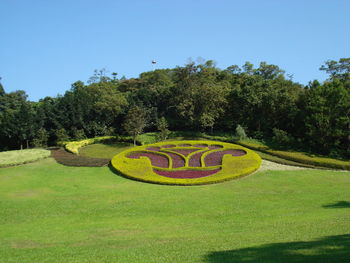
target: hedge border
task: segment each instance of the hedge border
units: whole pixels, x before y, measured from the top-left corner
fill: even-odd
[[[96,143],[106,142],[111,141],[125,142],[129,142],[133,143],[133,140],[131,136],[124,136],[118,135],[116,136],[104,136],[91,138],[78,141],[67,142],[63,142],[64,148],[69,152],[74,154],[79,155],[79,149],[82,147]],[[137,140],[137,144],[141,144],[141,142]]]
[[[265,153],[288,160],[297,162],[308,165],[317,166],[313,168],[317,168],[319,167],[335,169],[350,170],[350,161],[343,161],[329,158],[325,157],[309,156],[302,152],[289,152],[277,150],[270,149],[267,145],[260,145],[246,142],[238,141],[236,143],[245,147]]]
[[[137,151],[144,151],[147,147],[154,146],[160,146],[169,144],[169,141],[155,143],[144,146],[135,147],[122,152],[113,157],[111,161],[111,165],[114,171],[116,171],[125,177],[138,181],[150,183],[172,185],[196,185],[213,184],[238,178],[255,172],[261,165],[261,157],[253,151],[241,146],[224,142],[201,140],[202,141],[194,140],[183,140],[181,141],[172,141],[171,143],[176,145],[185,143],[192,144],[196,144],[200,143],[207,144],[220,144],[224,146],[221,150],[232,149],[241,149],[247,152],[247,155],[236,157],[224,156],[224,160],[221,171],[213,175],[206,177],[187,179],[164,177],[153,172],[150,162],[147,158],[131,159],[126,157],[129,153]],[[229,166],[233,164],[236,166],[234,171],[230,170]],[[201,168],[191,167],[192,170],[203,169]]]

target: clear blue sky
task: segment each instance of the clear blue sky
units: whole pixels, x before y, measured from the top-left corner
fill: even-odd
[[[295,81],[305,84],[314,79],[324,80],[327,76],[317,69],[328,59],[337,60],[342,57],[350,57],[350,0],[344,0],[175,0],[131,0],[127,1],[111,0],[58,0],[0,0],[0,74],[3,86],[7,92],[21,89],[26,91],[30,99],[35,101],[46,96],[55,96],[68,90],[73,82],[79,80],[86,81],[93,73],[94,69],[106,68],[109,72],[117,72],[119,76],[136,77],[142,72],[152,70],[151,59],[157,59],[157,68],[171,68],[184,65],[190,57],[194,60],[198,57],[215,60],[218,67],[222,69],[234,64],[242,65],[246,60],[256,65],[262,61],[279,66],[294,76]]]

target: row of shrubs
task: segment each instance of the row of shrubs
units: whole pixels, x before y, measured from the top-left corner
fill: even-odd
[[[86,139],[77,141],[67,142],[62,142],[62,143],[67,151],[75,154],[79,154],[79,148],[92,144],[97,143],[106,143],[115,141],[124,142],[131,142],[133,141],[131,136],[123,136],[120,135],[116,136],[104,136]]]
[[[251,141],[247,140],[237,141],[236,143],[251,149],[259,151],[273,155],[284,159],[293,161],[308,165],[324,167],[328,168],[337,169],[350,170],[350,161],[345,161],[324,157],[317,156],[313,155],[310,155],[306,153],[293,151],[287,151],[275,150],[268,147],[268,146]]]

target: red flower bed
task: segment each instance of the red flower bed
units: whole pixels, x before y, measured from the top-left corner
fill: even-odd
[[[132,154],[128,155],[128,158],[137,159],[138,159],[141,157],[145,157],[149,158],[152,164],[152,166],[158,167],[167,168],[169,167],[169,163],[168,158],[162,155],[154,153],[142,152],[133,152]]]
[[[188,178],[186,179],[193,178],[198,178],[202,177],[209,176],[218,172],[219,170],[220,172],[220,168],[216,168],[218,169],[210,170],[187,170],[175,171],[177,170],[171,171],[166,171],[158,170],[154,169],[154,172],[162,176],[173,178],[184,178],[182,179]]]
[[[227,155],[238,156],[242,156],[246,154],[246,152],[242,150],[225,150],[223,151],[219,151],[210,153],[204,158],[205,166],[213,166],[222,165],[222,160],[224,155],[229,154]]]

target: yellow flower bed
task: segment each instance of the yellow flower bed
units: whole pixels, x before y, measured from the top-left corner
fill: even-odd
[[[117,137],[115,136],[101,136],[103,137],[98,137],[87,139],[82,140],[78,141],[69,142],[65,144],[65,149],[70,152],[75,154],[79,154],[79,148],[83,147],[84,146],[112,139],[114,139]]]
[[[113,157],[111,164],[120,173],[129,178],[141,181],[161,184],[182,185],[194,185],[209,184],[229,180],[250,174],[258,169],[261,164],[261,158],[253,151],[238,145],[228,143],[213,141],[169,141],[135,147],[122,152]],[[141,156],[143,155],[150,155],[157,159],[153,155],[158,155],[160,159],[168,158],[168,164],[164,167],[155,166],[150,157]],[[201,153],[203,153],[200,158],[200,167],[194,167],[190,164],[195,155]],[[174,154],[182,158],[183,164],[181,167],[175,167],[173,158]],[[222,158],[221,162],[214,165],[207,165],[207,161],[216,162],[218,158]],[[241,155],[234,156],[231,154],[222,154],[225,152],[233,152]],[[180,153],[182,151],[194,151],[187,155]],[[179,176],[188,176],[192,178],[179,178]],[[196,145],[208,145],[206,146],[196,147]],[[175,145],[172,148],[166,147],[170,145]],[[209,175],[202,175],[207,173],[214,173]],[[213,149],[214,146],[221,147]],[[160,175],[164,173],[166,176]],[[173,154],[170,157],[169,153]],[[132,157],[139,155],[139,157]]]

